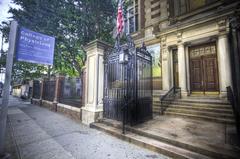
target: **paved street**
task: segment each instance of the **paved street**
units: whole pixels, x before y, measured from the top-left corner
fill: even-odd
[[[168,158],[158,154],[120,140],[101,132],[83,125],[64,116],[40,107],[21,101],[11,98],[10,108],[8,114],[8,135],[7,150],[13,152],[13,158],[21,157],[23,159],[69,159],[73,158],[86,159],[136,159]]]

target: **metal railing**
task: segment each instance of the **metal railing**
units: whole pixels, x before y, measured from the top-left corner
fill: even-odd
[[[32,96],[33,98],[40,99],[41,93],[41,88],[40,81],[36,80],[34,80],[33,83],[33,91]]]
[[[161,106],[160,113],[161,114],[163,114],[166,109],[172,102],[173,101],[177,98],[181,98],[181,88],[179,87],[172,87],[166,94],[160,97]]]
[[[61,82],[60,97],[59,102],[65,104],[70,105],[76,107],[81,107],[82,105],[82,98],[83,94],[82,89],[82,82],[81,78],[66,78],[62,81]]]
[[[52,101],[54,100],[55,94],[56,81],[44,81],[43,91],[42,98],[43,100]]]
[[[240,112],[238,110],[237,106],[239,106],[239,104],[235,95],[234,94],[233,90],[232,90],[231,86],[228,86],[227,89],[227,96],[228,100],[232,106],[233,111],[235,120],[236,122],[236,124],[238,135],[240,135],[240,118],[239,114]]]

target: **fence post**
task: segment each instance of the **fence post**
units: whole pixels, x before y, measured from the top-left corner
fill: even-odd
[[[31,94],[30,93],[29,97],[32,105],[33,93],[33,84],[34,80],[30,80],[32,81],[29,81],[29,91]],[[32,89],[30,89],[30,88],[31,88]],[[30,91],[31,90],[31,93]]]
[[[55,93],[53,103],[53,110],[56,111],[57,111],[57,105],[59,101],[61,93],[62,81],[64,80],[64,76],[57,75],[56,78],[55,89]]]
[[[85,95],[86,101],[84,107],[80,108],[82,109],[82,123],[89,125],[89,124],[97,121],[103,117],[103,93],[104,89],[103,84],[104,86],[104,63],[103,65],[104,58],[103,58],[105,50],[106,49],[110,47],[109,45],[101,41],[97,40],[96,40],[86,44],[88,45],[83,48],[85,49],[87,53],[86,70],[86,86]]]
[[[40,89],[40,96],[39,105],[41,106],[42,105],[43,95],[44,90],[43,92],[44,86],[44,79],[41,79],[40,82],[40,86],[41,84]]]

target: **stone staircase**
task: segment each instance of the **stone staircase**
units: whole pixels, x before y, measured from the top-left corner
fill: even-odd
[[[143,128],[132,127],[127,125],[126,128],[126,133],[122,135],[122,126],[121,122],[116,121],[108,119],[104,119],[98,123],[93,123],[89,126],[91,127],[107,133],[118,138],[134,144],[162,154],[173,158],[186,159],[208,159],[212,158],[223,159],[237,159],[239,156],[239,150],[233,147],[224,145],[202,145],[198,142],[194,143],[190,143],[182,141],[177,140],[174,138],[170,138],[164,135],[160,135],[156,132],[149,132],[147,129]]]
[[[164,93],[165,95],[165,92],[159,90],[157,91],[154,90],[153,93],[153,98],[152,109],[154,114],[159,114],[160,108],[160,103],[161,105],[160,100],[160,95],[161,97]]]
[[[168,115],[185,117],[186,118],[190,118],[209,121],[220,123],[230,124],[234,124],[235,122],[232,107],[228,101],[226,100],[219,99],[218,97],[198,97],[194,97],[190,97],[179,99],[177,99],[170,104],[166,106],[163,105],[162,107],[164,110],[164,114]],[[154,108],[154,112],[156,113],[158,112],[159,113],[161,109],[161,105],[160,101],[153,101]]]

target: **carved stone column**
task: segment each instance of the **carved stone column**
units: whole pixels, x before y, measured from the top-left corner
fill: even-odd
[[[171,87],[171,78],[170,74],[171,76],[170,58],[169,51],[166,45],[166,37],[162,37],[161,40],[161,46],[162,62],[162,86],[164,87],[162,87],[164,91],[168,91]]]
[[[181,94],[182,96],[186,96],[188,95],[187,90],[187,73],[186,62],[186,58],[185,47],[182,41],[182,33],[180,30],[178,33],[177,31],[178,47],[178,60],[179,76],[179,86],[181,89]]]
[[[220,95],[220,96],[224,98],[227,97],[227,91],[226,87],[231,86],[232,86],[232,79],[231,68],[230,53],[228,37],[228,29],[226,20],[222,20],[218,22],[219,28],[219,34],[217,43],[218,57],[219,76]]]
[[[187,96],[187,81],[186,66],[186,62],[185,51],[183,43],[179,43],[178,46],[178,63],[179,67],[178,65],[179,69],[179,87],[181,88],[181,92],[182,96]]]

